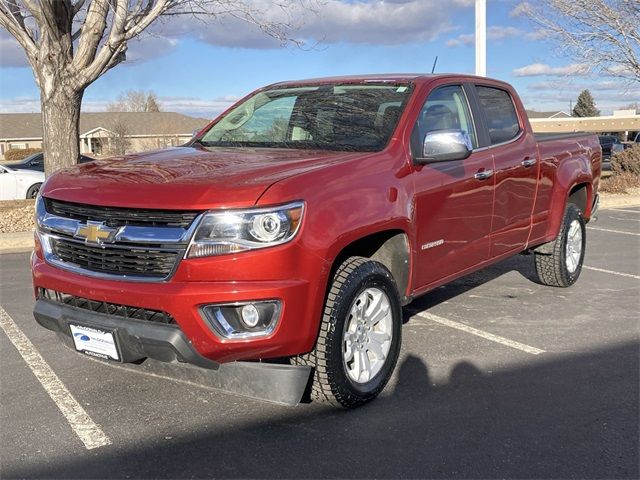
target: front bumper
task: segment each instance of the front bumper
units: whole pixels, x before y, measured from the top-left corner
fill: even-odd
[[[245,265],[245,259],[235,262],[236,280],[200,281],[206,266],[219,267],[218,262],[201,262],[202,268],[195,270],[190,262],[184,261],[172,281],[151,283],[120,281],[92,278],[48,265],[39,253],[36,243],[36,252],[32,257],[33,284],[36,290],[43,288],[90,300],[165,312],[175,320],[177,326],[158,325],[141,329],[139,321],[92,312],[47,300],[38,300],[34,314],[43,326],[69,335],[68,318],[81,324],[118,330],[123,342],[133,345],[130,349],[130,359],[143,354],[151,358],[186,361],[197,364],[206,359],[208,368],[213,368],[211,364],[245,360],[269,359],[294,356],[312,350],[317,335],[323,298],[317,294],[325,266],[321,262],[311,267],[304,265],[304,271],[316,272],[310,281],[292,273],[296,264],[290,261],[279,264],[290,266],[279,273],[287,278],[248,281],[241,278],[252,268]],[[281,303],[280,318],[274,331],[265,337],[239,340],[221,339],[201,316],[200,309],[202,305],[267,300],[278,299]],[[225,269],[224,273],[230,277],[234,269]],[[211,275],[220,279],[225,275]]]
[[[69,347],[74,348],[71,331],[69,324],[80,324],[91,327],[111,330],[115,337],[123,362],[130,363],[150,358],[164,362],[179,362],[188,363],[210,369],[218,369],[219,364],[202,356],[197,352],[184,334],[177,326],[160,324],[89,311],[68,305],[62,304],[40,298],[36,303],[34,309],[34,317],[41,326],[58,333],[62,339]]]

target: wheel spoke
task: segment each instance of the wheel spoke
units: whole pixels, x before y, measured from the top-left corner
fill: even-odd
[[[345,363],[351,362],[354,358],[355,353],[356,349],[356,344],[353,342],[347,344],[345,348],[344,359]]]
[[[371,293],[371,296],[367,306],[366,313],[365,311],[366,318],[371,318],[380,310],[383,300],[383,296],[382,292]]]
[[[386,356],[383,349],[383,342],[379,342],[375,340],[369,335],[370,342],[367,345],[368,350],[372,352],[378,360],[385,360]]]
[[[373,343],[374,342],[375,342],[381,345],[382,345],[387,341],[391,339],[391,335],[389,333],[385,332],[372,331],[369,333],[369,337]]]
[[[359,362],[360,369],[359,370],[359,381],[368,381],[371,376],[371,367],[370,360],[366,351],[364,350],[359,350],[360,361]],[[362,377],[366,377],[363,379]]]

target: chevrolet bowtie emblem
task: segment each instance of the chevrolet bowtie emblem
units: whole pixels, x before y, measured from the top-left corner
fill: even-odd
[[[74,236],[76,238],[84,239],[86,244],[87,243],[101,244],[107,242],[113,242],[117,229],[111,228],[104,225],[104,222],[95,222],[89,221],[84,225],[79,225]]]

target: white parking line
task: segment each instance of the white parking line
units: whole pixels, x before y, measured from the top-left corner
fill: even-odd
[[[640,214],[640,210],[618,209],[620,208],[612,208],[607,210],[610,210],[617,211],[621,212],[634,213]]]
[[[524,344],[496,335],[475,328],[462,323],[457,322],[426,312],[420,312],[415,316],[428,320],[475,335],[494,342],[535,355],[538,355],[545,352],[544,350]]]
[[[589,226],[588,229],[591,230],[605,232],[630,235],[636,236],[640,236],[640,233],[624,231],[609,229],[600,228],[594,227]]]
[[[613,271],[605,269],[583,265],[582,269],[585,269],[599,272],[617,275],[636,279],[640,280],[640,275],[636,275],[620,272]]]
[[[89,416],[46,362],[31,342],[1,306],[0,308],[0,326],[21,355],[23,359],[64,416],[74,432],[80,439],[88,450],[111,444],[110,440],[101,429]]]
[[[633,221],[640,222],[640,219],[628,218],[624,218],[612,216],[610,216],[607,218],[618,220],[627,222],[629,221]]]

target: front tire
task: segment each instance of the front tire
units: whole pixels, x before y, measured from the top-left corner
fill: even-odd
[[[39,191],[42,184],[43,183],[37,183],[29,187],[26,194],[26,199],[35,199],[37,196]]]
[[[313,352],[292,359],[294,363],[311,366],[313,370],[311,393],[312,399],[326,402],[346,408],[354,408],[375,398],[385,387],[397,363],[401,344],[401,325],[402,321],[400,299],[394,279],[388,269],[383,264],[360,257],[350,257],[341,264],[335,273],[326,302],[318,338]]]
[[[535,252],[535,267],[540,282],[546,285],[560,287],[569,287],[576,282],[581,272],[585,253],[586,241],[586,225],[581,211],[575,204],[568,204],[566,208],[560,231],[558,237],[546,247],[549,253]]]

